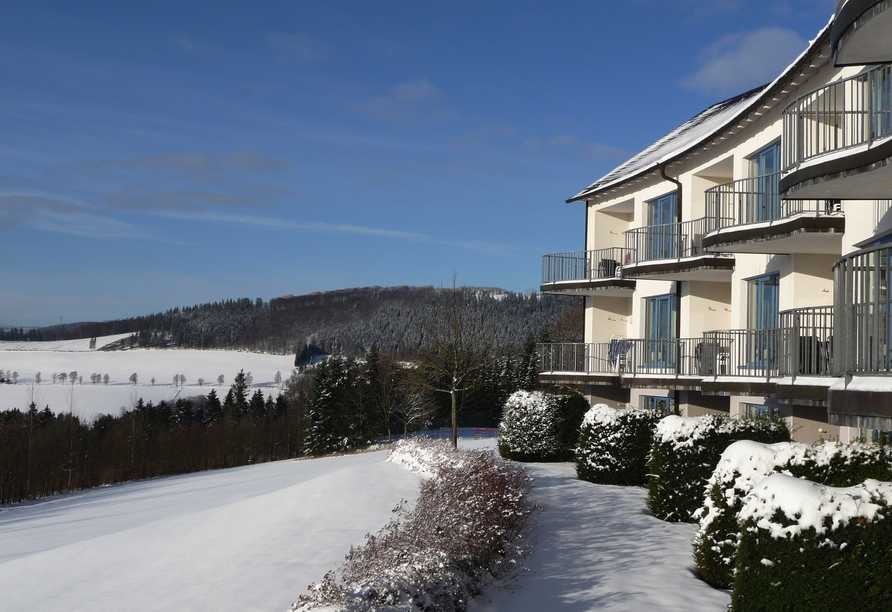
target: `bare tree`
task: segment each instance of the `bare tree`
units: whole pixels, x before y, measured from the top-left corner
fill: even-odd
[[[69,373],[69,381],[72,385],[76,383],[77,381],[78,375],[77,371],[73,371]]]
[[[224,375],[222,374],[217,377],[217,381],[219,386],[223,386],[222,385],[224,381]]]
[[[69,375],[63,372],[58,374],[58,377],[61,383],[61,384],[65,384],[67,380],[68,376]]]
[[[474,296],[467,287],[456,287],[455,276],[452,287],[438,291],[438,298],[433,305],[436,312],[436,323],[424,334],[424,345],[419,354],[419,369],[421,384],[430,391],[449,395],[451,411],[451,443],[457,447],[457,416],[459,395],[478,386],[478,376],[493,360],[489,339],[483,323],[473,320],[470,306]]]
[[[39,372],[38,371],[35,375],[34,380],[35,384],[39,385],[41,382],[41,373]]]
[[[13,384],[17,384],[17,380],[19,376],[19,374],[16,370],[11,373],[11,377],[13,381]]]
[[[204,382],[205,382],[203,378],[198,378],[197,382],[200,387],[203,386]]]
[[[138,377],[137,373],[134,373],[130,375],[129,380],[133,385],[136,385],[138,381]]]
[[[108,385],[110,379],[108,373],[104,374],[102,379],[104,384],[104,385]]]

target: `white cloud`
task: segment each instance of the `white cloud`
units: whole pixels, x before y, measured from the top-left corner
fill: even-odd
[[[701,53],[702,67],[695,73],[683,79],[682,86],[708,94],[733,95],[772,81],[807,47],[807,42],[796,32],[782,27],[768,27],[756,31],[726,35]]]
[[[280,61],[287,63],[295,62],[306,63],[314,62],[326,58],[330,53],[331,49],[328,44],[305,34],[272,33],[267,36],[267,42],[274,51],[278,54]]]
[[[437,104],[444,99],[443,93],[428,80],[426,77],[402,83],[393,88],[391,96],[372,98],[359,105],[360,110],[381,119],[394,120],[414,119],[424,112],[439,111]]]

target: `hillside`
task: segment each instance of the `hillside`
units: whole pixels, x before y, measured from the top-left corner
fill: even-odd
[[[25,330],[13,328],[0,333],[0,340],[56,341],[126,334],[134,335],[112,348],[123,348],[128,346],[231,349],[280,354],[294,354],[308,347],[313,351],[363,356],[374,344],[387,353],[409,354],[422,344],[424,328],[433,324],[436,313],[436,301],[447,288],[397,286],[356,288],[294,296],[288,295],[267,301],[244,298],[172,309],[163,313],[106,322],[85,322]],[[476,322],[487,329],[493,344],[500,348],[517,347],[529,336],[539,336],[543,331],[571,318],[579,303],[577,298],[534,294],[526,295],[489,288],[469,288],[467,308]]]

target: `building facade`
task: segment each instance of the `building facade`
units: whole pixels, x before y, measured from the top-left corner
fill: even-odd
[[[840,0],[835,18],[774,82],[712,106],[568,200],[586,206],[585,250],[543,256],[542,292],[585,296],[585,342],[540,345],[540,380],[581,386],[591,402],[677,411],[689,416],[713,413],[738,417],[771,415],[786,419],[796,440],[811,443],[824,439],[883,438],[892,428],[892,0],[878,2]]]

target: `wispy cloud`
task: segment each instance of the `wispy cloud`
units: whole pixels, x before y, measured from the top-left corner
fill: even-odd
[[[394,87],[390,95],[368,99],[358,106],[360,111],[378,118],[388,120],[400,120],[415,119],[423,114],[436,116],[441,119],[449,114],[438,105],[445,99],[443,92],[431,83],[427,77],[401,83]]]
[[[695,73],[682,80],[683,87],[708,94],[723,95],[735,94],[770,81],[779,74],[806,48],[807,42],[796,32],[782,27],[768,27],[756,31],[726,35],[705,49],[701,54],[702,67]]]
[[[284,63],[308,63],[318,61],[327,57],[331,52],[331,45],[305,34],[292,34],[277,32],[267,35],[266,39],[267,43],[278,56],[279,60]]]
[[[534,137],[528,138],[524,143],[524,148],[531,150],[549,149],[558,150],[562,149],[572,151],[577,154],[593,159],[623,159],[628,156],[628,152],[620,148],[614,146],[585,141],[572,134],[563,134],[544,139]]]
[[[215,54],[216,49],[210,45],[204,44],[182,34],[176,33],[167,36],[167,41],[170,46],[190,56],[203,57],[209,57]]]
[[[517,256],[519,251],[516,246],[504,245],[477,241],[473,242],[452,241],[417,232],[410,232],[349,224],[337,224],[322,222],[312,222],[302,223],[276,218],[253,215],[239,215],[205,211],[197,212],[153,211],[152,215],[172,219],[216,223],[259,230],[280,232],[285,231],[308,232],[320,234],[361,235],[420,243],[438,244],[503,256]]]
[[[295,161],[287,157],[279,158],[274,158],[252,150],[235,150],[225,155],[224,159],[229,166],[241,171],[253,173],[271,173],[280,171],[292,167]]]

